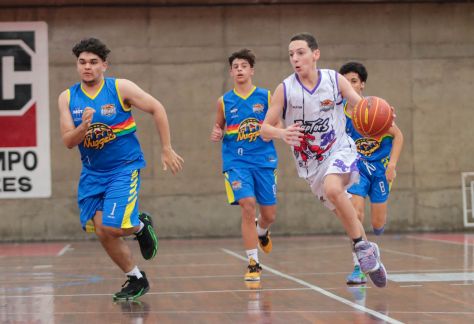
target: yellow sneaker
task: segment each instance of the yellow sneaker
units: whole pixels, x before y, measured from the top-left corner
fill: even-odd
[[[265,253],[267,254],[271,252],[272,250],[272,241],[270,236],[270,232],[267,230],[266,234],[264,236],[260,236],[258,237],[259,245],[260,249]]]
[[[250,258],[248,268],[246,273],[244,277],[245,281],[250,281],[254,282],[256,281],[260,281],[260,274],[262,270],[262,269],[258,263],[252,258]]]

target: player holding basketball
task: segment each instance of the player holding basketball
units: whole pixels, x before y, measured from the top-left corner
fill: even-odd
[[[386,271],[380,260],[380,253],[372,243],[364,240],[365,234],[346,189],[358,180],[357,153],[354,142],[345,132],[346,120],[342,103],[344,97],[347,101],[351,110],[361,99],[346,79],[335,71],[317,68],[317,62],[321,56],[315,37],[307,33],[301,33],[292,37],[289,46],[289,58],[295,73],[286,78],[276,89],[268,112],[262,127],[262,136],[267,139],[281,139],[291,146],[294,156],[299,176],[306,179],[316,197],[338,216],[353,244],[353,248],[364,273],[368,273],[376,285],[380,287],[386,285]],[[275,126],[282,115],[287,128],[280,129]]]
[[[396,176],[396,168],[403,144],[403,134],[394,122],[387,132],[375,138],[365,137],[360,134],[353,126],[350,114],[346,111],[347,120],[346,127],[346,131],[352,138],[355,141],[360,158],[358,162],[360,177],[359,183],[352,185],[347,191],[352,194],[351,201],[357,212],[357,216],[362,224],[364,220],[365,199],[368,195],[370,199],[371,215],[371,219],[374,235],[381,235],[384,231],[387,215],[387,201],[389,196],[391,185]],[[365,86],[368,75],[366,68],[363,64],[356,62],[348,62],[341,67],[339,71],[350,83],[356,92],[361,96]],[[347,284],[362,284],[367,282],[365,274],[361,272],[359,262],[353,253],[354,270],[347,278]]]
[[[228,59],[230,67],[230,74],[233,79],[234,89],[226,93],[217,100],[217,108],[215,122],[210,138],[215,142],[222,142],[223,172],[225,176],[225,185],[229,203],[234,205],[238,204],[241,208],[241,231],[244,245],[249,262],[248,268],[244,278],[246,282],[258,283],[260,279],[261,268],[259,262],[257,244],[266,253],[270,253],[272,246],[269,230],[270,225],[274,222],[276,215],[276,178],[277,156],[273,141],[265,141],[259,136],[262,123],[267,112],[270,100],[270,91],[253,85],[252,80],[254,73],[255,56],[249,49],[241,49],[231,55]],[[256,208],[258,203],[260,217],[255,225]]]
[[[131,113],[132,105],[152,115],[161,140],[163,170],[171,169],[173,175],[182,169],[183,159],[175,153],[171,146],[168,119],[164,108],[161,103],[129,80],[104,77],[107,66],[107,57],[110,51],[100,40],[93,38],[81,40],[73,48],[73,52],[77,58],[76,65],[81,81],[61,93],[58,100],[59,106],[61,137],[64,143],[69,149],[78,145],[83,165],[78,188],[78,201],[82,226],[87,232],[95,232],[105,250],[114,263],[129,277],[122,289],[112,297],[116,300],[134,299],[146,293],[149,289],[149,284],[144,272],[139,270],[133,260],[130,248],[121,238],[134,234],[138,241],[143,258],[150,260],[156,255],[158,241],[149,215],[138,212],[138,195],[140,187],[140,169],[145,168],[145,160],[135,133],[136,125]]]

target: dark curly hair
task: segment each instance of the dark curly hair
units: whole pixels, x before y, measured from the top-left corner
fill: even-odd
[[[254,54],[250,49],[244,48],[240,50],[231,54],[228,59],[230,67],[235,59],[241,59],[245,60],[249,63],[252,68],[254,67],[255,61],[256,58]]]
[[[109,50],[105,44],[98,39],[94,38],[89,38],[83,39],[73,47],[72,51],[77,58],[78,58],[81,53],[84,52],[89,52],[93,53],[97,55],[104,61],[106,61],[108,55],[111,51]]]
[[[343,75],[353,72],[357,74],[362,82],[366,82],[368,77],[368,73],[364,65],[358,62],[353,61],[345,64],[340,68],[339,73]]]

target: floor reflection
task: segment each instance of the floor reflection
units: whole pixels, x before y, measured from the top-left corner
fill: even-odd
[[[245,284],[248,290],[248,297],[247,308],[248,320],[253,323],[272,323],[271,314],[272,305],[271,302],[271,293],[262,291],[262,286],[261,282],[246,282]]]
[[[149,314],[150,310],[150,305],[144,301],[134,300],[127,301],[115,301],[114,304],[120,307],[122,314],[131,319],[128,323],[135,324],[140,324],[144,323]]]

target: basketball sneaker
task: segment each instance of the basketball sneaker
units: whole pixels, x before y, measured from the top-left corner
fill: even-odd
[[[122,286],[121,291],[114,294],[113,297],[114,300],[133,300],[143,295],[149,291],[149,283],[146,277],[145,272],[141,271],[142,277],[138,278],[135,276],[127,276],[128,278],[126,282]]]
[[[149,260],[155,257],[158,247],[158,239],[153,227],[153,222],[151,217],[148,213],[141,212],[139,215],[139,219],[144,223],[144,227],[141,231],[135,234],[139,244],[141,253],[145,260]]]
[[[248,268],[246,273],[244,277],[245,281],[260,281],[260,274],[262,270],[261,266],[252,258],[250,258]]]
[[[382,288],[386,286],[387,284],[387,275],[386,270],[380,259],[380,251],[378,246],[375,242],[370,244],[374,247],[375,253],[374,253],[380,266],[377,270],[374,271],[369,273],[369,276],[376,287]]]
[[[267,230],[264,236],[258,236],[259,246],[262,251],[267,254],[271,252],[272,250],[272,241],[270,236],[270,232]]]
[[[375,254],[375,249],[370,242],[366,241],[361,241],[354,245],[354,251],[356,255],[360,265],[360,269],[366,274],[375,271],[379,269],[380,265]]]
[[[362,272],[359,265],[355,265],[354,268],[353,272],[346,277],[346,283],[349,285],[356,285],[363,284],[367,283],[367,279],[366,275]]]

